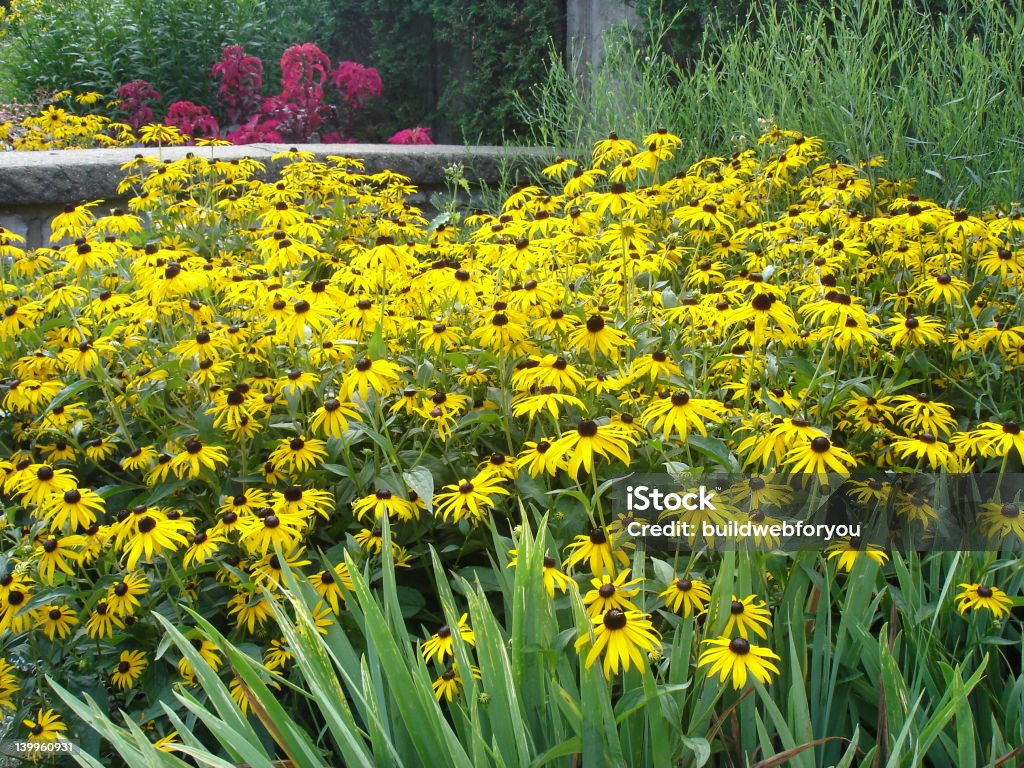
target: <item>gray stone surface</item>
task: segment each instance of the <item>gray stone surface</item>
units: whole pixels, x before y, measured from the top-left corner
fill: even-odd
[[[271,156],[289,148],[285,145],[259,144],[227,147],[187,147],[78,150],[0,153],[0,212],[27,205],[56,204],[117,197],[116,187],[123,174],[119,167],[139,154],[173,160],[191,152],[221,159],[236,159],[249,156],[266,162],[271,173],[277,164],[270,161]],[[351,144],[329,145],[298,145],[299,149],[312,152],[320,159],[335,155],[364,159],[368,174],[390,169],[409,177],[420,187],[443,187],[444,167],[462,162],[468,181],[495,184],[501,180],[503,164],[515,169],[539,162],[552,153],[544,149],[446,145],[403,146],[382,144]]]

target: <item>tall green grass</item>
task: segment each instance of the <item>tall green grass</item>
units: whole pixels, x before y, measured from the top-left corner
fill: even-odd
[[[742,26],[706,24],[698,60],[685,69],[664,54],[672,19],[650,15],[642,32],[618,30],[609,36],[605,61],[592,75],[590,89],[575,80],[562,60],[554,59],[548,77],[521,106],[534,129],[533,141],[582,152],[610,131],[639,138],[657,126],[671,127],[688,142],[683,161],[732,151],[742,137],[756,137],[773,124],[826,138],[835,151],[854,161],[884,155],[888,177],[915,178],[922,193],[948,204],[976,207],[1019,201],[1024,191],[1024,70],[1024,5],[988,0],[950,0],[945,13],[933,14],[918,0],[896,3],[885,0],[814,0],[800,4],[756,3]]]
[[[311,613],[317,594],[286,571],[284,599],[274,603],[274,619],[295,658],[288,676],[270,675],[238,639],[226,635],[195,613],[193,619],[249,690],[252,712],[246,717],[231,698],[223,676],[210,667],[169,620],[162,621],[170,642],[196,671],[201,688],[179,690],[162,709],[179,732],[180,752],[203,766],[249,765],[270,768],[283,757],[299,768],[336,764],[356,766],[523,766],[629,765],[817,766],[908,768],[924,765],[1008,765],[1023,740],[1024,677],[1019,670],[1020,633],[981,615],[959,616],[951,604],[957,582],[995,571],[1015,589],[1023,577],[1015,565],[981,554],[898,555],[884,569],[864,557],[850,574],[838,574],[813,552],[780,558],[731,552],[697,557],[690,566],[707,572],[714,585],[709,615],[697,621],[663,612],[651,592],[637,598],[661,626],[665,652],[646,667],[607,682],[598,665],[586,670],[572,645],[588,624],[578,594],[549,600],[541,580],[541,558],[556,545],[542,520],[535,534],[525,522],[513,543],[495,534],[491,589],[448,573],[434,555],[434,580],[446,621],[451,627],[467,611],[476,637],[472,647],[454,633],[456,663],[461,670],[479,666],[480,680],[463,673],[464,691],[451,705],[436,703],[430,682],[438,673],[424,664],[416,645],[421,636],[403,618],[386,529],[382,573],[352,571],[354,587],[340,621],[319,635]],[[718,635],[726,620],[732,594],[771,595],[776,625],[766,642],[779,653],[781,676],[766,687],[752,682],[742,691],[727,689],[694,668],[701,638]],[[88,696],[80,697],[50,682],[67,706],[99,732],[111,753],[77,756],[82,766],[110,765],[113,751],[128,765],[183,766],[179,758],[155,750],[148,735],[126,718],[121,726]],[[665,583],[683,567],[636,552],[633,571]],[[517,546],[519,566],[507,569],[509,545]]]

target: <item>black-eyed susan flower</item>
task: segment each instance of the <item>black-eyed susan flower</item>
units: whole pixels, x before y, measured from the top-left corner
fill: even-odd
[[[105,510],[105,500],[92,490],[87,488],[73,488],[63,492],[50,494],[38,507],[37,514],[41,517],[50,521],[51,530],[69,529],[74,530],[85,529],[92,525]]]
[[[170,520],[165,515],[154,509],[150,514],[140,515],[124,536],[123,554],[126,558],[125,568],[131,572],[140,561],[149,562],[155,556],[174,551],[188,544],[187,538],[181,531],[179,522]]]
[[[235,594],[228,602],[228,615],[233,617],[238,627],[244,627],[249,634],[254,634],[257,628],[263,626],[273,615],[273,610],[267,598],[255,595],[243,590]]]
[[[378,359],[374,360],[365,357],[358,360],[352,369],[343,376],[340,398],[350,399],[354,395],[365,401],[372,390],[380,397],[386,397],[392,393],[398,388],[399,376],[399,367],[390,361]]]
[[[1004,458],[1015,450],[1020,458],[1024,462],[1024,433],[1021,429],[1019,422],[1012,420],[999,423],[995,422],[985,422],[970,433],[970,438],[973,444],[977,446],[979,452],[988,457]]]
[[[818,436],[807,442],[797,442],[786,454],[784,464],[794,472],[812,474],[819,476],[824,476],[831,472],[845,476],[849,475],[850,470],[857,466],[857,461],[848,451],[835,445],[828,437]]]
[[[649,620],[649,615],[636,611],[626,611],[611,609],[603,615],[592,617],[593,627],[578,638],[575,646],[578,653],[590,642],[593,634],[593,644],[585,659],[585,666],[589,669],[600,655],[604,654],[603,671],[606,678],[627,670],[633,665],[644,670],[645,664],[641,651],[656,653],[661,649],[660,637]]]
[[[949,446],[928,432],[922,432],[912,437],[901,437],[892,442],[891,449],[896,455],[905,460],[914,460],[925,463],[928,467],[934,470],[944,469],[948,471],[950,467],[951,455]]]
[[[419,513],[419,507],[409,500],[395,494],[387,489],[378,489],[375,493],[361,498],[353,502],[352,507],[353,514],[357,520],[361,521],[369,515],[371,520],[378,521],[385,517],[399,519],[405,521],[415,519]]]
[[[285,471],[300,473],[313,469],[327,458],[326,443],[318,439],[299,436],[289,439],[281,440],[276,448],[270,455],[269,460]]]
[[[425,662],[429,662],[434,656],[441,663],[454,656],[454,647],[453,630],[448,625],[444,625],[424,643],[421,650]],[[475,646],[475,635],[468,622],[468,614],[462,614],[454,631],[458,632],[463,642]]]
[[[472,480],[460,479],[458,483],[446,485],[441,493],[436,494],[433,499],[434,515],[439,518],[457,523],[464,519],[475,525],[481,522],[486,514],[495,505],[494,495],[509,495],[509,491],[499,484],[499,479],[491,475],[478,474]]]
[[[723,635],[738,635],[742,638],[747,638],[751,632],[762,638],[768,637],[764,628],[772,625],[770,614],[765,605],[764,601],[758,599],[756,595],[751,595],[741,600],[734,595],[729,607],[728,620],[723,631]]]
[[[624,332],[609,326],[603,317],[599,315],[592,315],[585,323],[577,328],[569,335],[568,342],[573,349],[580,350],[586,350],[593,358],[600,354],[612,358],[620,348],[633,346],[633,341]]]
[[[556,588],[565,594],[569,587],[576,587],[576,583],[568,576],[559,570],[557,561],[552,557],[545,555],[542,561],[542,581],[548,594],[549,598],[554,598]]]
[[[122,651],[111,675],[111,681],[114,686],[122,689],[131,688],[142,674],[148,665],[144,651],[137,650],[133,651]]]
[[[894,312],[890,325],[882,329],[882,333],[887,336],[893,349],[897,349],[905,347],[920,347],[930,344],[937,344],[942,342],[945,329],[941,321],[931,317],[914,315],[902,315]]]
[[[264,663],[268,670],[273,671],[280,670],[285,666],[293,659],[293,655],[289,648],[287,641],[283,639],[273,639],[264,654]]]
[[[325,569],[308,578],[319,596],[329,604],[334,613],[338,613],[345,598],[342,586],[346,592],[354,592],[354,586],[346,564],[342,563],[331,569]]]
[[[181,452],[175,455],[170,466],[179,478],[195,478],[199,476],[204,468],[215,471],[218,466],[227,464],[227,455],[224,448],[205,444],[198,438],[190,438],[183,443]]]
[[[304,567],[310,564],[310,560],[304,559],[305,549],[300,546],[282,552],[283,557],[277,553],[269,552],[254,563],[250,563],[249,570],[253,583],[264,585],[271,589],[276,590],[285,582],[284,572],[287,567],[294,573],[301,573]]]
[[[283,492],[275,491],[271,493],[269,502],[272,511],[280,515],[289,515],[307,518],[317,514],[327,519],[335,501],[331,492],[313,488],[302,488],[296,485],[288,485]]]
[[[40,504],[46,501],[50,494],[61,493],[77,488],[78,482],[69,469],[61,468],[55,468],[46,464],[35,464],[28,467],[26,472],[22,473],[20,483],[15,490],[22,496],[23,503],[30,504]]]
[[[361,415],[354,404],[342,401],[336,398],[328,398],[323,403],[313,414],[310,423],[310,430],[326,437],[341,438],[350,430],[349,421],[361,421]]]
[[[989,502],[981,505],[982,513],[977,517],[983,534],[992,539],[999,539],[1012,534],[1020,541],[1024,542],[1024,517],[1020,502]]]
[[[15,673],[14,668],[6,659],[0,657],[0,710],[7,709],[12,710],[16,709],[13,699],[14,696],[20,689]]]
[[[663,592],[659,593],[659,597],[665,600],[666,606],[674,612],[686,617],[699,615],[705,611],[711,598],[711,590],[710,586],[699,580],[682,577],[672,582]]]
[[[55,572],[59,571],[72,577],[75,573],[73,565],[81,559],[80,549],[84,542],[83,537],[79,535],[62,536],[46,536],[39,539],[35,549],[34,555],[37,559],[37,568],[40,581],[47,584],[53,584]]]
[[[106,603],[109,611],[118,616],[133,615],[141,606],[139,598],[145,596],[149,590],[149,585],[148,581],[143,573],[136,571],[128,574],[110,586],[106,596]]]
[[[888,556],[880,546],[863,542],[858,538],[852,538],[837,542],[827,547],[825,551],[828,560],[836,559],[838,568],[846,572],[851,572],[859,558],[865,557],[872,560],[878,565],[883,565],[888,561]]]
[[[957,585],[963,590],[956,596],[958,613],[964,614],[969,610],[976,610],[983,609],[989,611],[996,619],[1009,615],[1009,610],[1014,601],[1001,589],[981,584],[971,583],[961,583]]]
[[[40,709],[36,711],[35,717],[23,719],[22,723],[28,730],[27,737],[30,742],[47,742],[56,741],[64,738],[64,733],[68,728],[59,715],[54,709]]]
[[[53,641],[57,639],[64,640],[70,636],[75,626],[79,624],[76,612],[72,609],[64,605],[51,604],[39,607],[36,612],[36,626],[41,628],[49,640]]]
[[[596,527],[586,534],[576,536],[566,548],[570,553],[565,562],[565,567],[570,570],[583,563],[588,565],[592,574],[598,578],[606,574],[614,575],[618,569],[616,563],[624,567],[629,563],[628,556],[622,547],[616,547],[619,538],[602,527]]]
[[[463,681],[456,664],[452,664],[445,669],[437,679],[435,679],[432,685],[435,695],[439,702],[443,697],[447,702],[451,702],[461,691]],[[471,673],[475,679],[482,679],[481,670],[475,666],[471,666]]]
[[[709,399],[695,398],[685,391],[676,391],[670,395],[657,399],[642,412],[640,420],[646,427],[654,432],[661,432],[663,439],[667,439],[674,432],[684,440],[692,428],[706,437],[707,433],[704,420],[722,423],[724,409],[720,403]]]
[[[636,596],[639,591],[638,584],[642,583],[644,579],[640,578],[627,581],[630,574],[629,569],[624,569],[616,576],[607,573],[602,577],[591,579],[592,589],[583,596],[583,602],[586,607],[588,615],[592,617],[604,614],[613,608],[625,611],[638,611],[637,606],[629,599]]]
[[[207,531],[196,532],[183,556],[182,563],[185,568],[198,567],[206,563],[219,553],[222,546],[228,542],[226,536],[212,529]]]
[[[703,640],[709,647],[702,651],[698,661],[698,667],[710,667],[706,676],[710,679],[717,674],[722,683],[731,678],[731,684],[735,690],[741,689],[746,683],[748,674],[763,684],[770,683],[772,674],[778,675],[780,671],[774,662],[780,661],[779,656],[769,649],[752,644],[744,637],[725,637]]]
[[[265,554],[276,545],[284,551],[291,549],[299,543],[308,526],[306,517],[300,514],[286,512],[282,511],[271,511],[262,516],[255,515],[242,521],[240,541],[250,553]]]
[[[563,455],[552,451],[552,444],[550,440],[543,439],[535,442],[527,441],[524,445],[524,449],[516,459],[517,469],[525,469],[529,476],[534,477],[544,474],[554,476],[559,470],[567,467]]]
[[[218,647],[207,639],[199,637],[190,637],[189,642],[192,647],[213,670],[217,671],[223,663]],[[179,674],[186,684],[193,686],[197,684],[194,670],[187,658],[183,656],[179,661],[177,666]]]
[[[630,464],[629,446],[635,443],[636,439],[631,433],[620,425],[612,424],[599,425],[595,420],[583,419],[575,428],[563,433],[561,437],[553,443],[552,448],[556,455],[565,457],[568,475],[576,481],[581,468],[589,474],[593,472],[595,456],[620,459],[628,468]]]
[[[93,609],[86,623],[86,632],[92,638],[97,640],[112,637],[115,629],[125,629],[123,620],[110,611],[105,601],[100,601]]]
[[[895,408],[898,426],[910,433],[925,432],[941,437],[951,435],[957,426],[953,407],[947,403],[936,400],[924,394],[902,395],[892,398]]]
[[[156,456],[156,460],[146,473],[145,478],[147,485],[154,486],[162,482],[166,481],[169,475],[174,457],[167,453],[161,453]]]

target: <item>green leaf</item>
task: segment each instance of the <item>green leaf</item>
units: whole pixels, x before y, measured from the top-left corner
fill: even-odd
[[[415,492],[424,501],[427,506],[427,511],[433,513],[434,479],[433,475],[426,467],[418,466],[407,470],[403,471],[402,475],[407,487]]]

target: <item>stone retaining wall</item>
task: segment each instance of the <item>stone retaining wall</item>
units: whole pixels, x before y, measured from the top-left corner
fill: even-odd
[[[121,200],[116,188],[124,173],[120,167],[140,153],[168,160],[180,158],[189,152],[224,160],[252,157],[267,164],[267,177],[272,178],[285,161],[272,161],[270,157],[288,148],[278,144],[257,144],[241,146],[108,149],[29,152],[0,152],[0,225],[26,237],[29,248],[48,245],[50,221],[68,204],[101,199],[112,206]],[[554,156],[547,149],[444,145],[411,146],[364,144],[318,145],[299,145],[298,149],[313,152],[321,161],[331,154],[363,159],[367,174],[389,169],[409,177],[419,190],[412,202],[429,211],[434,207],[435,195],[446,193],[445,168],[459,164],[474,191],[537,179],[537,170]]]

